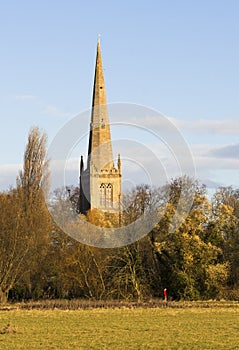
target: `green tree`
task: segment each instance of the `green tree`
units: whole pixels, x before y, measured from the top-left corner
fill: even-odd
[[[229,269],[229,278],[228,282],[229,286],[234,288],[239,286],[239,190],[233,190],[232,187],[222,187],[217,190],[213,198],[212,203],[212,217],[210,230],[210,234],[217,238],[217,242],[218,246],[222,249],[222,255],[221,259],[223,263],[228,263]]]
[[[220,279],[221,272],[221,282],[225,285],[225,276],[227,276],[228,265],[218,265],[221,249],[208,239],[207,234],[207,229],[210,219],[210,211],[211,207],[205,194],[205,186],[200,186],[195,182],[185,177],[179,179],[173,180],[170,187],[170,194],[164,215],[151,233],[151,241],[160,265],[162,283],[168,288],[170,294],[175,298],[192,299],[196,299],[204,297],[215,297],[218,290]],[[193,195],[193,199],[189,213],[186,216],[184,210],[187,206],[188,194]],[[217,266],[218,278],[216,282],[211,277],[212,266]],[[181,214],[185,218],[180,225],[173,230],[175,223],[181,223]],[[179,199],[181,202],[181,209],[177,210]],[[172,227],[172,218],[174,218],[174,224]],[[183,188],[184,194],[181,193]]]

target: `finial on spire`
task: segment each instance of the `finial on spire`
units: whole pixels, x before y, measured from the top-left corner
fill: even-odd
[[[99,32],[98,37],[98,43],[100,43],[101,34]]]

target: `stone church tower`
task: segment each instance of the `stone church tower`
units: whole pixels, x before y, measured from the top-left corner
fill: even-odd
[[[122,199],[122,185],[121,164],[120,155],[118,155],[117,167],[115,166],[113,156],[109,121],[106,98],[106,94],[100,46],[100,42],[98,39],[93,95],[91,117],[88,151],[88,156],[86,169],[85,170],[83,158],[81,155],[80,172],[80,187],[79,208],[79,212],[85,214],[90,209],[96,208],[107,213],[119,213]]]

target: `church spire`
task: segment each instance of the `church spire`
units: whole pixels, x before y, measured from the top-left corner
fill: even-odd
[[[106,93],[104,80],[104,76],[103,69],[101,52],[100,43],[100,39],[98,39],[97,48],[96,63],[95,70],[95,74],[94,87],[93,94],[92,107],[98,106],[101,105],[105,105],[107,104],[106,99]]]
[[[79,208],[79,213],[85,214],[89,209],[96,208],[108,213],[117,213],[120,208],[122,197],[121,162],[119,156],[117,166],[114,165],[112,147],[110,128],[106,98],[106,92],[104,80],[104,74],[100,46],[100,42],[98,39],[95,72],[92,105],[90,129],[89,137],[88,154],[87,167],[84,166],[83,158],[81,159],[80,168],[80,185]]]
[[[109,165],[113,167],[113,155],[112,150],[110,129],[107,106],[106,97],[106,92],[104,80],[104,76],[100,44],[100,40],[98,38],[94,82],[92,105],[91,122],[91,127],[89,140],[88,153],[88,165],[91,160],[98,169],[97,162],[101,159],[101,164],[100,168]],[[91,158],[93,154],[94,159]]]

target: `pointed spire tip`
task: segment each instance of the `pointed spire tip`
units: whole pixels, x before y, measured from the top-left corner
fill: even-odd
[[[97,39],[98,45],[100,44],[101,34],[98,34],[98,41]]]

